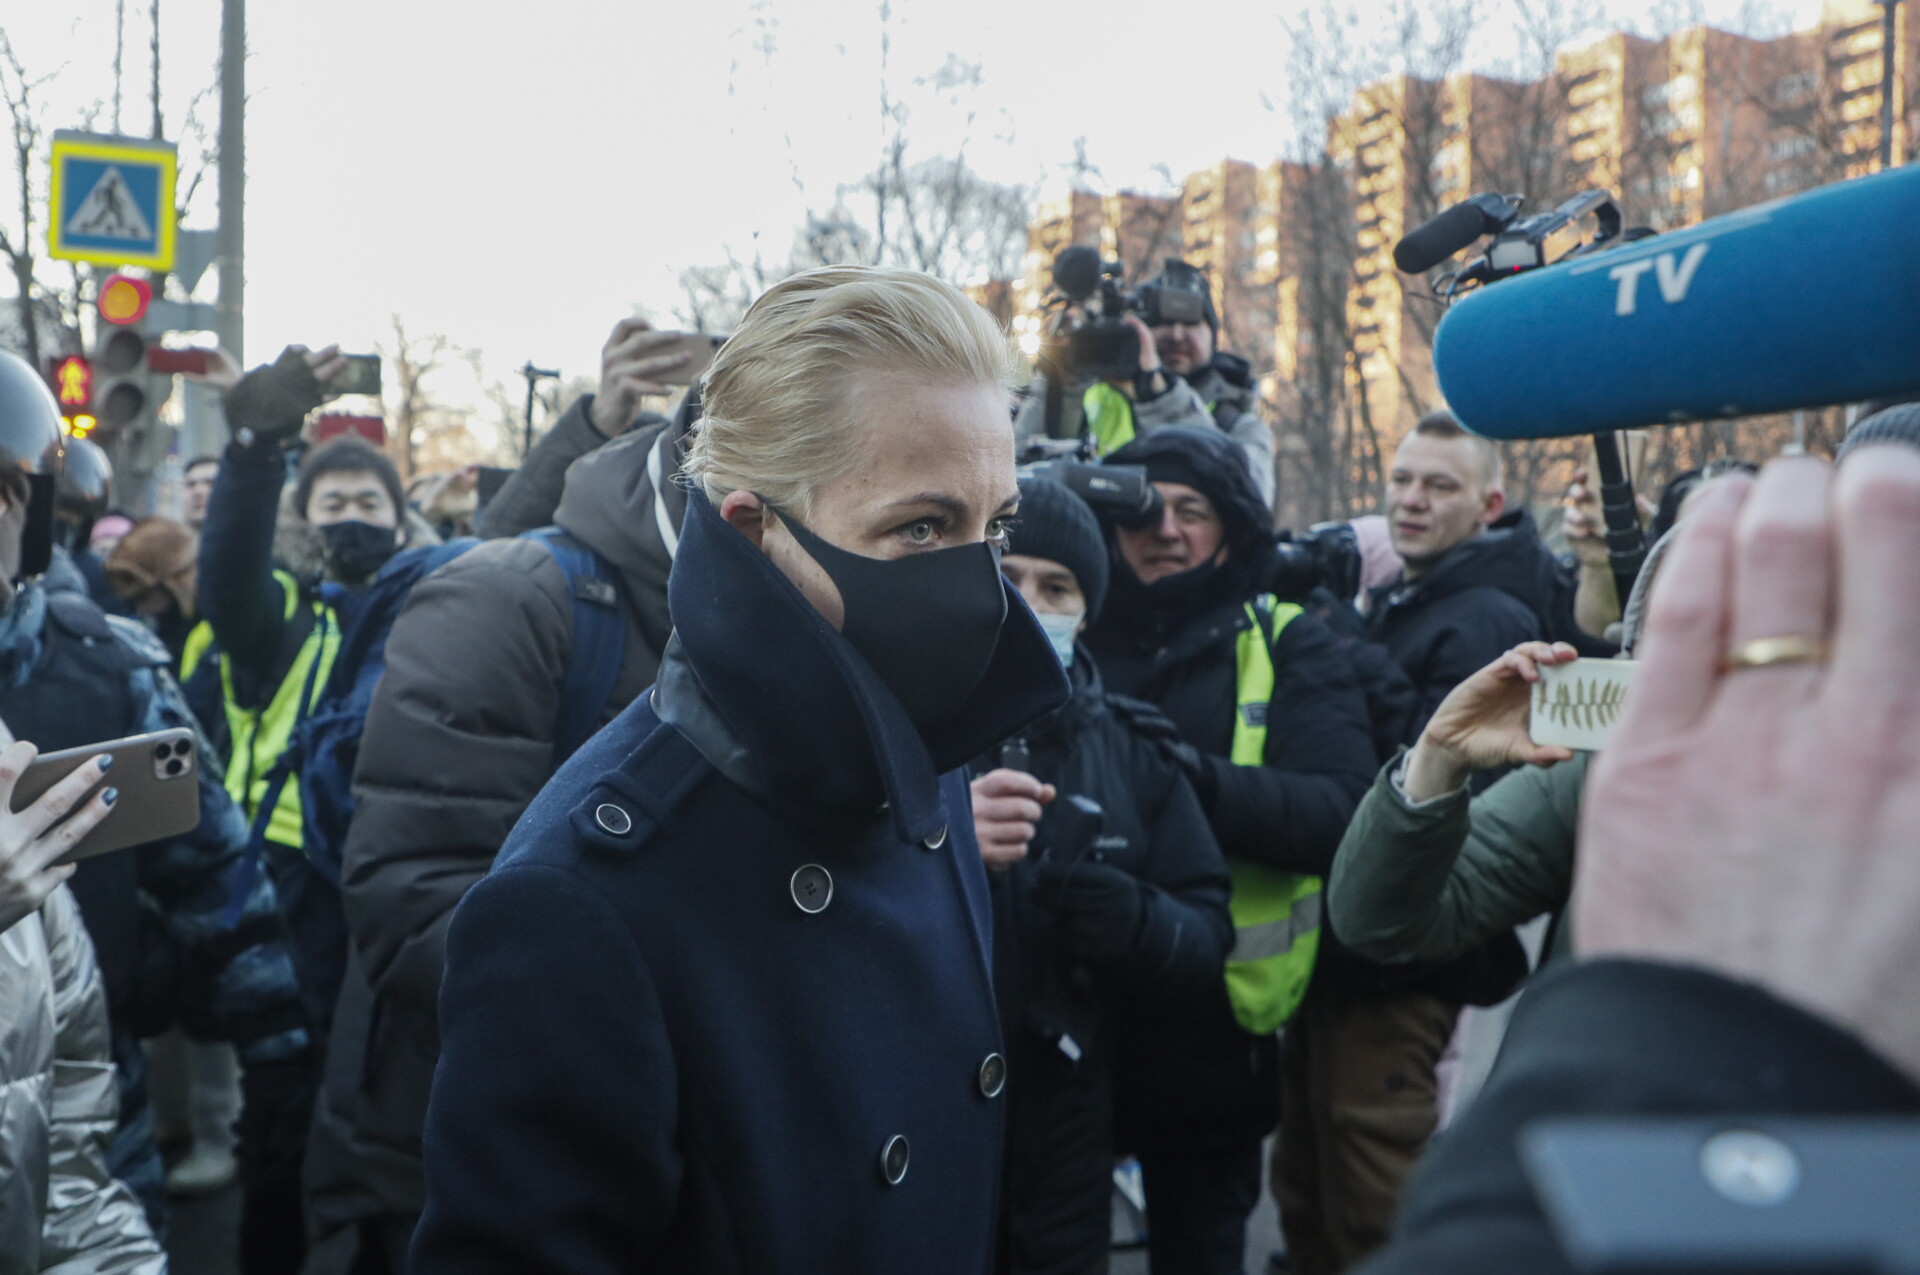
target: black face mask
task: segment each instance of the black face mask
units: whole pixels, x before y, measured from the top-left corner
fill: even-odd
[[[358,521],[344,521],[316,527],[323,541],[325,561],[335,576],[346,583],[369,580],[398,551],[398,531]]]
[[[996,649],[1007,606],[997,548],[985,542],[882,560],[853,553],[822,540],[793,517],[775,509],[804,550],[818,563],[839,591],[845,612],[841,632],[895,694],[916,727],[927,728],[950,718],[976,689]]]

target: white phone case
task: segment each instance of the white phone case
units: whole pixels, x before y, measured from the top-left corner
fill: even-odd
[[[1535,684],[1530,709],[1530,735],[1536,744],[1563,747],[1581,752],[1600,749],[1619,716],[1637,666],[1633,660],[1580,659],[1571,663],[1541,667],[1541,680]]]

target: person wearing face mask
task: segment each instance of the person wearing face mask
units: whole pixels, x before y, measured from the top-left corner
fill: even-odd
[[[1049,635],[1074,687],[1071,702],[974,764],[973,815],[993,889],[996,985],[1009,1070],[1008,1147],[1002,1195],[1000,1271],[1025,1275],[1102,1270],[1109,1243],[1117,1008],[1128,1000],[1176,1001],[1207,995],[1218,985],[1232,937],[1227,866],[1182,771],[1132,721],[1146,706],[1107,695],[1093,658],[1077,640],[1105,601],[1109,572],[1106,547],[1094,513],[1066,487],[1042,478],[1022,480],[1020,514],[1001,566]],[[1086,800],[1099,806],[1098,820],[1070,824]]]
[[[305,418],[331,394],[329,385],[347,366],[334,346],[314,353],[295,347],[240,379],[226,395],[226,418],[234,434],[221,459],[201,539],[196,600],[204,626],[190,636],[182,665],[186,677],[217,667],[231,748],[226,771],[227,788],[250,820],[264,825],[259,860],[276,890],[294,937],[302,981],[323,1031],[344,975],[347,934],[338,885],[307,854],[299,784],[276,781],[276,768],[296,728],[327,687],[329,674],[382,566],[407,543],[403,487],[390,460],[361,439],[345,436],[307,452],[292,483],[288,543],[317,542],[319,567],[299,574],[274,562],[286,474],[285,448],[296,443]],[[297,1270],[304,1254],[300,1169],[315,1077],[288,1097],[281,1145],[253,1172],[241,1234],[242,1271]]]
[[[999,571],[999,553],[1019,500],[1007,410],[1009,345],[989,315],[950,286],[912,271],[836,266],[795,275],[761,296],[703,377],[705,411],[686,464],[693,485],[668,588],[675,628],[655,686],[569,760],[526,811],[493,867],[452,914],[439,1007],[441,1051],[426,1122],[426,1202],[409,1257],[413,1272],[809,1271],[990,1271],[1009,1075],[992,992],[990,894],[973,825],[965,763],[1066,701],[1069,686],[1045,633]]]

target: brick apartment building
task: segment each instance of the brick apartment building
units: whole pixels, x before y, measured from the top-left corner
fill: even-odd
[[[1873,0],[1829,0],[1816,27],[1767,41],[1699,25],[1658,41],[1619,32],[1557,56],[1554,75],[1532,84],[1462,73],[1437,82],[1401,75],[1368,84],[1329,125],[1323,161],[1344,188],[1331,239],[1326,208],[1303,197],[1318,175],[1312,167],[1284,161],[1259,166],[1228,158],[1188,176],[1176,196],[1070,194],[1043,204],[1030,229],[1025,275],[1013,294],[1015,330],[1031,347],[1054,253],[1072,243],[1096,245],[1137,284],[1175,252],[1207,271],[1222,320],[1221,345],[1252,360],[1280,425],[1282,462],[1289,449],[1286,402],[1315,343],[1346,342],[1346,394],[1363,398],[1375,448],[1389,450],[1419,414],[1437,404],[1429,351],[1441,313],[1424,280],[1400,275],[1390,257],[1397,239],[1442,208],[1482,189],[1528,195],[1528,211],[1542,211],[1589,187],[1613,191],[1629,224],[1668,229],[1788,193],[1876,170],[1881,142],[1882,8]],[[1914,87],[1920,80],[1920,0],[1909,0],[1896,11],[1895,154],[1912,157],[1916,140]],[[1343,307],[1315,306],[1306,273],[1335,240],[1351,259]]]

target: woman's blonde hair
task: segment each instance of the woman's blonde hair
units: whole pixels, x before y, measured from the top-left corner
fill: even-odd
[[[886,372],[941,385],[991,385],[1011,389],[1013,363],[1010,342],[987,312],[952,286],[921,272],[879,267],[824,267],[797,274],[773,286],[757,300],[702,377],[702,414],[684,468],[716,504],[731,491],[745,489],[806,515],[813,490],[854,470],[861,455],[850,401],[861,376]]]

